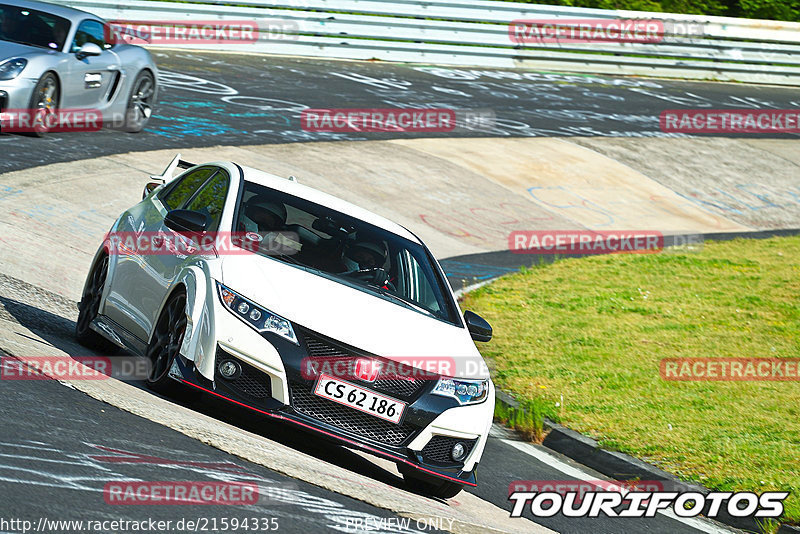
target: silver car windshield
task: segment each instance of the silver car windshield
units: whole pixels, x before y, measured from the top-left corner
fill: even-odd
[[[253,251],[361,290],[372,293],[394,303],[454,324],[460,324],[452,299],[447,297],[446,285],[428,252],[423,246],[373,225],[318,204],[250,182],[246,182],[238,208],[234,229],[246,235]]]
[[[54,50],[62,50],[70,28],[70,22],[66,19],[36,10],[22,7],[0,4],[0,40],[8,41],[33,46]]]

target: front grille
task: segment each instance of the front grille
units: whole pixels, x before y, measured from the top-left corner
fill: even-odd
[[[263,399],[271,397],[271,381],[269,375],[221,350],[217,354],[217,366],[226,359],[234,360],[240,365],[242,370],[240,374],[235,379],[226,379],[217,372],[217,380],[220,381],[243,395],[256,399]]]
[[[328,400],[313,394],[308,386],[300,382],[292,382],[292,406],[298,412],[341,429],[375,441],[391,445],[400,445],[407,441],[414,432],[416,427],[406,424],[398,425]]]
[[[457,442],[461,442],[464,446],[466,450],[465,458],[467,458],[478,439],[467,440],[459,438],[444,436],[433,436],[421,451],[423,458],[426,463],[430,463],[451,464],[455,463],[451,456],[451,452],[453,447]]]
[[[345,352],[334,346],[326,343],[317,337],[310,335],[306,335],[305,340],[308,347],[310,356],[315,357],[322,357],[343,356],[341,355],[349,356]]]
[[[378,358],[386,364],[373,383],[367,383],[369,388],[406,400],[413,399],[428,382],[437,378],[435,374],[421,371],[404,364],[397,364],[385,358]],[[353,363],[359,355],[344,348],[328,342],[312,334],[305,333],[304,338],[311,358],[319,358],[330,366],[336,362],[347,361],[347,376],[341,376],[338,378],[347,379],[354,376],[353,369]]]
[[[413,397],[425,384],[424,380],[412,378],[393,378],[381,380],[379,377],[373,384],[374,389],[388,393],[392,395],[407,398]]]

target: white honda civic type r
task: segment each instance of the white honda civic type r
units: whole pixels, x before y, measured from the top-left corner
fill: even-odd
[[[80,301],[76,335],[80,342],[97,348],[110,342],[149,359],[148,386],[162,392],[181,387],[219,397],[268,417],[288,421],[339,443],[394,461],[412,489],[444,499],[454,496],[465,486],[477,485],[476,470],[486,443],[494,411],[494,387],[473,341],[490,341],[492,328],[474,312],[461,313],[443,271],[426,246],[409,230],[345,201],[287,179],[228,162],[193,165],[177,157],[145,190],[144,199],[118,217],[94,258]],[[186,169],[173,179],[176,168]]]

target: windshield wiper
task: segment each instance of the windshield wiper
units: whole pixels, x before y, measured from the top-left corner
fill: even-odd
[[[297,266],[304,270],[324,275],[326,275],[325,271],[308,265],[296,259],[292,255],[277,253],[270,254],[264,254],[268,257],[277,259],[279,261],[284,261],[289,264]]]
[[[434,313],[416,304],[393,293],[392,293],[380,286],[368,284],[369,287],[379,294],[400,303],[409,308],[426,314],[431,316],[436,317]]]
[[[265,254],[267,257],[271,257],[279,259],[295,265],[298,265],[303,267],[307,267],[306,265],[300,262],[291,256],[292,255],[277,253],[270,254]]]

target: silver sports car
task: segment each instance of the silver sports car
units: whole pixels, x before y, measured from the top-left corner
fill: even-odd
[[[49,3],[26,0],[0,0],[0,110],[27,110],[35,116],[37,126],[33,133],[42,134],[48,130],[46,117],[66,109],[95,109],[102,115],[103,123],[130,132],[141,131],[151,116],[157,93],[158,72],[155,63],[147,50],[114,38],[115,34],[106,22],[90,13]]]

